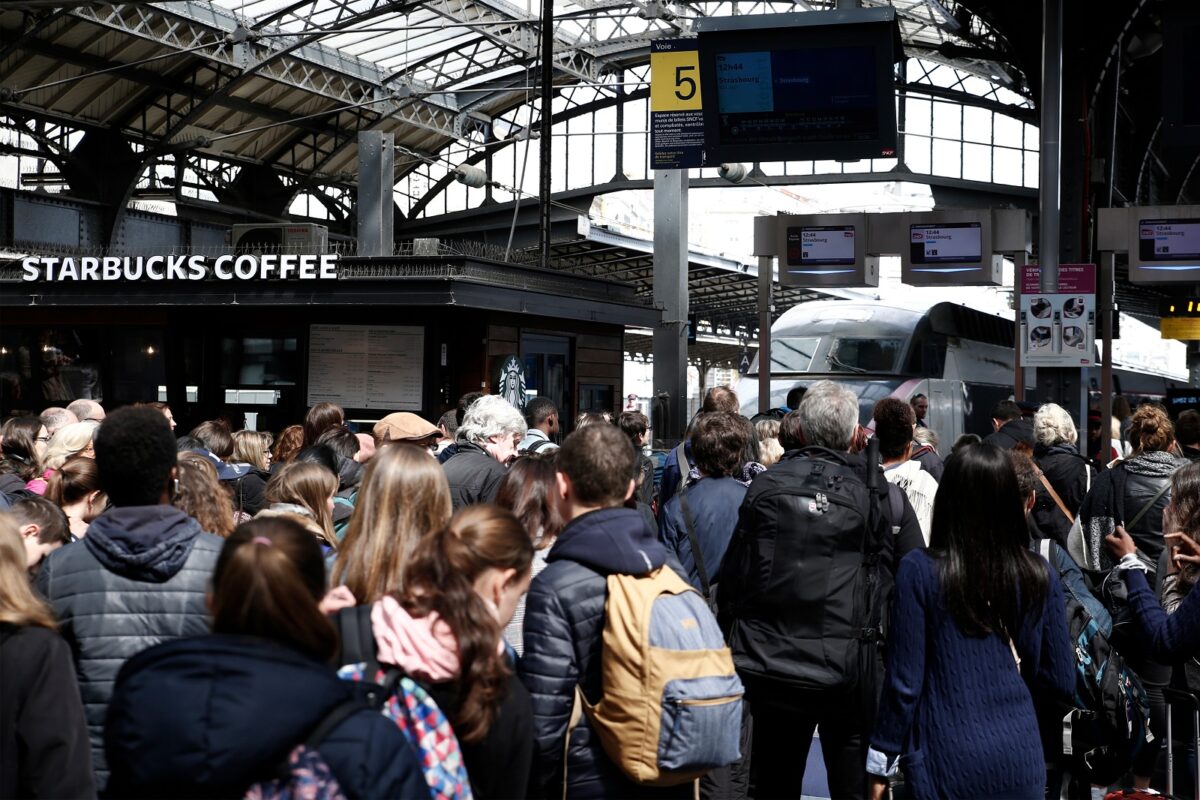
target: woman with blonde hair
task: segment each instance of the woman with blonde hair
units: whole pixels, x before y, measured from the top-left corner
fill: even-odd
[[[255,469],[267,472],[271,465],[273,437],[270,433],[259,431],[241,430],[233,433],[234,451],[229,461],[233,464],[245,464]]]
[[[171,504],[200,523],[203,530],[225,538],[233,531],[235,513],[227,489],[221,485],[216,468],[205,455],[187,450],[178,455],[178,476]]]
[[[287,465],[272,477],[265,488],[264,499],[270,505],[257,514],[255,518],[285,515],[293,517],[330,549],[337,550],[337,539],[333,531],[332,520],[333,498],[338,486],[338,479],[324,467],[310,462],[301,462]]]
[[[396,443],[382,449],[368,462],[345,538],[342,542],[332,572],[332,584],[346,586],[359,604],[374,603],[388,593],[402,590],[404,573],[417,542],[425,535],[443,529],[450,520],[452,511],[449,489],[444,471],[425,449],[413,445]]]
[[[95,797],[88,732],[70,649],[56,631],[55,621],[49,609],[32,591],[26,570],[26,550],[12,517],[0,513],[0,676],[0,764],[0,797]]]
[[[50,439],[42,463],[45,470],[57,470],[69,458],[76,455],[94,458],[93,442],[94,434],[99,425],[94,422],[80,422],[65,426],[57,431]]]

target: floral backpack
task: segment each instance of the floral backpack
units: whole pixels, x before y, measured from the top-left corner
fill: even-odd
[[[344,664],[337,673],[341,679],[355,681],[372,681],[384,687],[382,713],[395,722],[416,750],[434,800],[473,800],[472,791],[458,741],[449,721],[436,702],[421,685],[393,667],[384,668],[377,660],[370,618],[371,605],[362,605],[340,611],[332,618],[339,631],[342,648],[339,663]]]

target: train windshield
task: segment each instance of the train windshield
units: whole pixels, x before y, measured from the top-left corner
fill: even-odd
[[[788,372],[805,372],[809,371],[821,339],[817,337],[780,337],[771,342],[771,373]]]
[[[826,359],[829,372],[862,373],[894,373],[898,371],[897,364],[906,340],[899,338],[838,338],[833,342]]]
[[[858,395],[859,403],[859,424],[865,426],[871,423],[875,404],[880,400],[891,395],[898,390],[903,381],[899,379],[887,380],[858,381],[852,380],[840,381]]]

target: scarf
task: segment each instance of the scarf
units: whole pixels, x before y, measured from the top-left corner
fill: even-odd
[[[407,675],[419,681],[439,683],[455,678],[460,670],[457,641],[449,625],[435,611],[424,617],[412,617],[392,596],[385,596],[372,608],[371,619],[376,642],[378,659],[381,663],[395,665]]]
[[[1079,519],[1084,539],[1086,569],[1110,571],[1114,564],[1105,544],[1105,538],[1115,532],[1117,526],[1124,525],[1126,518],[1124,503],[1127,478],[1129,473],[1144,476],[1160,478],[1171,476],[1183,463],[1175,456],[1159,450],[1135,456],[1098,475],[1088,495],[1084,499],[1079,512]],[[1157,565],[1149,564],[1150,571],[1154,571]],[[1136,508],[1135,515],[1141,510]]]

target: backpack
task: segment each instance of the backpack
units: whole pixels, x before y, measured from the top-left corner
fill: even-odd
[[[881,552],[893,529],[882,504],[898,501],[903,512],[903,499],[891,492],[878,464],[878,440],[869,441],[866,464],[870,465],[865,481],[842,453],[814,446],[791,452],[765,476],[776,475],[776,480],[755,484],[743,506],[738,558],[736,572],[742,577],[727,605],[732,622],[731,639],[740,666],[748,672],[784,682],[799,689],[853,691],[865,698],[875,698],[882,667],[879,652],[885,637],[891,574],[881,566]],[[765,531],[755,530],[756,506],[769,506],[774,513]]]
[[[344,680],[374,682],[384,686],[381,712],[398,726],[415,749],[433,800],[472,800],[473,795],[459,743],[447,717],[425,688],[394,667],[385,668],[378,662],[370,616],[373,605],[362,605],[340,611],[331,618],[339,632],[340,645],[338,677]]]
[[[692,465],[687,456],[686,449],[686,441],[682,441],[675,449],[675,454],[677,458],[677,463],[680,474],[679,483],[677,487],[677,491],[683,491],[691,482],[691,471]]]
[[[718,625],[702,596],[665,565],[648,574],[637,576],[621,574],[608,575],[601,666],[602,697],[595,705],[589,704],[577,686],[571,723],[576,723],[582,710],[610,759],[632,780],[643,785],[670,786],[694,780],[710,770],[738,762],[743,688]]]
[[[1062,754],[1069,772],[1092,783],[1106,785],[1116,782],[1130,767],[1141,748],[1154,739],[1149,726],[1149,703],[1144,687],[1111,643],[1112,627],[1103,610],[1090,608],[1095,602],[1086,592],[1086,587],[1075,587],[1062,560],[1067,555],[1048,538],[1037,541],[1037,550],[1060,575],[1065,589],[1067,622],[1076,660],[1075,708],[1068,709],[1062,718]]]
[[[525,449],[527,454],[535,454],[548,446],[553,445],[553,443],[548,439],[539,439]]]
[[[280,765],[275,778],[252,784],[244,795],[244,800],[345,800],[346,796],[331,769],[318,750],[320,743],[347,718],[363,709],[379,710],[384,696],[378,686],[374,691],[367,689],[331,709],[303,742],[291,750],[285,762]]]

